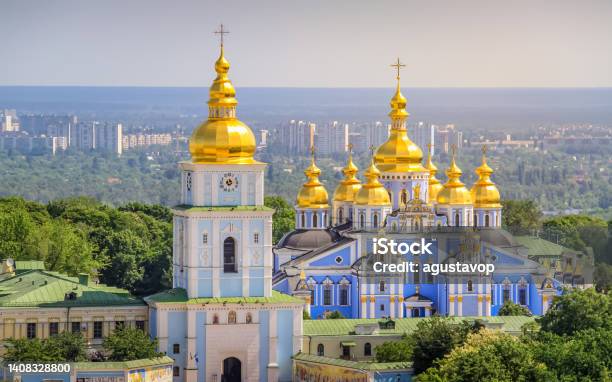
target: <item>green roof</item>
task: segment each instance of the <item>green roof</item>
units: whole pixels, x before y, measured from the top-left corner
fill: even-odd
[[[172,208],[175,210],[181,211],[196,212],[228,212],[235,211],[239,212],[250,211],[263,211],[274,212],[274,209],[266,206],[256,206],[252,205],[240,206],[204,206],[178,205]]]
[[[90,282],[86,285],[80,284],[78,278],[68,276],[55,272],[40,270],[30,270],[5,279],[0,280],[0,307],[58,307],[126,305],[144,305],[143,301],[129,295],[129,291],[101,284],[95,284]],[[66,298],[66,294],[74,293],[77,297],[71,300]]]
[[[320,320],[303,320],[304,335],[311,336],[345,336],[354,334],[356,325],[365,324],[378,324],[379,319],[324,319]],[[526,323],[535,321],[535,317],[517,316],[491,316],[489,317],[450,317],[449,319],[458,322],[465,320],[472,321],[477,319],[482,321],[486,324],[503,324],[501,328],[503,331],[519,333],[522,326]],[[415,331],[419,321],[428,318],[399,318],[394,320],[395,324],[395,329],[378,329],[378,335],[399,335]]]
[[[570,252],[575,253],[576,251],[557,244],[541,238],[533,236],[514,236],[517,243],[529,249],[529,256],[559,256],[563,253]]]
[[[185,289],[180,288],[177,288],[162,292],[146,297],[144,300],[159,303],[180,303],[195,304],[218,303],[296,303],[303,304],[303,300],[276,291],[272,291],[272,296],[270,297],[257,296],[249,297],[222,297],[196,298],[188,299]]]
[[[374,362],[354,361],[332,358],[313,355],[300,352],[292,358],[296,360],[329,365],[342,367],[367,371],[398,370],[396,369],[412,369],[412,363],[408,362],[398,362],[380,363]]]
[[[74,368],[80,371],[89,370],[115,370],[134,369],[155,366],[159,366],[171,364],[175,361],[167,356],[156,358],[117,362],[77,362],[72,364]]]

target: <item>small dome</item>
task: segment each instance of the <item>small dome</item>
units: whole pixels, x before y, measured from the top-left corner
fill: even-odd
[[[256,147],[255,137],[248,126],[236,118],[236,109],[237,101],[235,97],[235,90],[227,75],[231,64],[225,59],[222,46],[220,56],[215,64],[216,77],[209,90],[209,118],[193,131],[189,144],[189,148],[193,163],[200,163],[245,164],[257,163],[253,158]]]
[[[367,180],[366,183],[362,185],[361,189],[359,190],[355,199],[356,204],[360,205],[379,206],[390,206],[391,204],[389,194],[382,184],[380,183],[378,179],[380,172],[372,160],[370,167],[363,173]]]
[[[304,172],[308,179],[306,183],[304,183],[297,196],[297,206],[300,208],[307,208],[324,209],[329,208],[327,191],[324,186],[320,183],[319,178],[321,171],[316,165],[314,159],[314,154],[311,163],[311,164]]]
[[[482,164],[475,171],[479,178],[474,184],[471,190],[471,194],[475,209],[476,208],[501,208],[500,198],[500,193],[495,184],[491,181],[490,177],[494,170],[487,164],[485,154],[485,149],[483,148]]]
[[[340,236],[334,231],[320,229],[322,230],[296,230],[286,235],[277,246],[280,247],[306,249],[310,249],[319,248],[339,240]]]
[[[345,177],[340,183],[337,187],[334,193],[333,200],[340,202],[353,202],[357,193],[361,188],[361,182],[354,176],[357,174],[358,170],[357,166],[353,163],[352,156],[353,155],[349,155],[349,159],[347,164],[342,171]]]
[[[451,164],[447,170],[446,173],[448,177],[448,181],[444,185],[442,190],[437,194],[437,204],[454,205],[460,205],[471,204],[472,200],[470,192],[460,180],[462,173],[461,169],[456,164],[454,154],[452,156]]]
[[[429,171],[428,192],[429,202],[437,201],[437,196],[443,188],[441,182],[437,179],[435,175],[437,174],[438,169],[432,161],[431,154],[431,147],[430,149],[427,162],[425,168]]]

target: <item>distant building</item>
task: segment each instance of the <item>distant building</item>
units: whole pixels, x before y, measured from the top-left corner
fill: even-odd
[[[150,134],[144,134],[141,133],[137,134],[131,134],[123,135],[122,140],[122,146],[123,150],[142,148],[157,145],[170,145],[172,142],[172,136],[170,133]]]
[[[122,124],[101,124],[97,122],[78,123],[74,130],[73,138],[70,139],[70,146],[73,146],[82,151],[97,149],[110,151],[117,154],[121,154],[123,149]]]

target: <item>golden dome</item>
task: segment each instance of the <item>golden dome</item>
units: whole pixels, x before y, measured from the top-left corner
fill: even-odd
[[[340,202],[353,202],[357,193],[361,188],[361,182],[356,177],[358,170],[357,166],[353,162],[352,155],[353,154],[349,153],[348,163],[343,169],[342,171],[345,177],[340,183],[337,187],[334,193],[333,200]]]
[[[310,166],[304,171],[304,173],[308,179],[303,185],[298,194],[297,199],[297,206],[300,208],[307,208],[324,209],[329,208],[328,199],[328,194],[324,186],[320,182],[318,178],[322,171],[316,166],[314,156],[314,148]]]
[[[442,190],[437,195],[437,204],[454,205],[460,205],[471,204],[472,200],[470,192],[460,180],[462,173],[461,169],[456,165],[455,159],[454,148],[453,150],[452,159],[449,167],[446,172],[448,180],[444,185]]]
[[[376,166],[373,158],[371,164],[364,174],[366,181],[358,192],[355,199],[355,203],[359,205],[382,206],[391,206],[389,194],[379,180],[380,172]]]
[[[384,172],[415,172],[426,171],[421,162],[423,158],[422,150],[408,138],[405,120],[409,115],[406,109],[406,98],[401,94],[400,83],[399,68],[403,65],[399,62],[393,66],[398,68],[396,91],[390,102],[391,109],[389,116],[392,122],[389,137],[376,151],[374,158],[376,164],[379,169]]]
[[[471,194],[474,205],[477,208],[501,208],[500,199],[500,193],[495,184],[491,181],[490,177],[494,170],[486,163],[486,149],[483,145],[482,164],[475,171],[479,178],[474,184],[471,190]]]
[[[236,109],[237,101],[235,97],[235,90],[227,75],[230,65],[224,56],[223,44],[221,46],[220,55],[215,64],[216,77],[209,90],[209,114],[208,119],[195,129],[189,141],[189,148],[193,163],[240,164],[247,164],[258,163],[253,157],[256,147],[255,138],[250,128],[242,122],[236,118]]]
[[[433,164],[431,154],[431,145],[427,145],[429,146],[428,158],[425,167],[430,173],[429,177],[428,188],[428,198],[430,202],[437,200],[437,196],[443,188],[441,182],[434,176],[437,174],[438,168]]]

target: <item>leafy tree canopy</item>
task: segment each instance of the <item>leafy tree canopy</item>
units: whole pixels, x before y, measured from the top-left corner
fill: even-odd
[[[113,361],[127,361],[141,359],[146,359],[158,357],[164,354],[157,352],[157,339],[153,340],[142,330],[133,328],[126,327],[116,330],[104,340],[103,345],[104,349],[109,353],[109,359]]]
[[[499,316],[533,316],[529,309],[525,307],[515,303],[509,300],[507,300],[500,309],[498,313]]]

